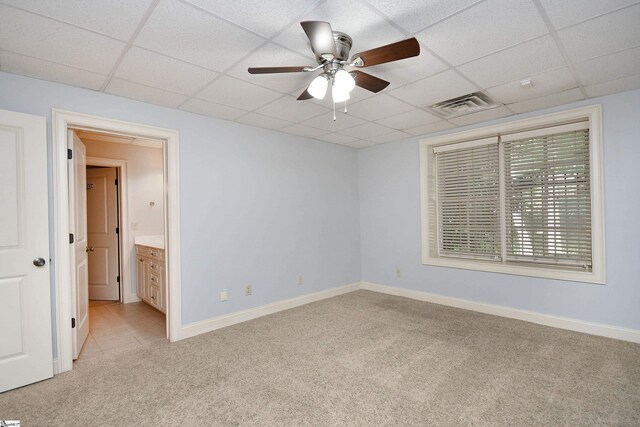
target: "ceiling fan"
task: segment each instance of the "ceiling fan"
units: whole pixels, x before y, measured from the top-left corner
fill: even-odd
[[[349,53],[352,46],[352,38],[347,34],[333,30],[328,22],[316,21],[305,21],[300,23],[310,41],[311,48],[316,57],[318,65],[313,66],[255,67],[247,68],[250,74],[309,72],[322,71],[297,99],[302,100],[313,98],[324,99],[330,84],[334,110],[335,121],[335,103],[344,102],[346,111],[346,101],[351,98],[349,94],[356,85],[375,93],[379,92],[388,86],[389,82],[359,70],[346,71],[344,67],[363,68],[418,56],[420,52],[420,46],[415,37],[355,54],[349,59]]]

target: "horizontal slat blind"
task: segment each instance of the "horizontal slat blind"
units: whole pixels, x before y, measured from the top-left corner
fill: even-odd
[[[577,266],[591,269],[591,207],[589,141],[589,129],[578,130],[504,141],[504,167],[506,238],[506,260]]]
[[[449,256],[498,260],[501,252],[500,231],[499,161],[497,137],[493,143],[449,151],[436,152],[436,183],[438,214],[438,251],[440,256]]]

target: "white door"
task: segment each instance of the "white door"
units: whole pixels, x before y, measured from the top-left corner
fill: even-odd
[[[47,177],[47,154],[46,119],[42,117],[0,110],[0,392],[18,387],[48,378],[53,375],[51,319]]]
[[[73,248],[71,252],[71,264],[74,268],[71,276],[74,283],[73,302],[73,316],[75,323],[72,334],[73,340],[73,359],[77,358],[89,333],[89,307],[88,284],[88,269],[87,212],[86,165],[86,148],[74,131],[69,130],[68,137],[68,146],[72,151],[72,158],[68,163],[69,181],[70,231],[74,235]]]
[[[116,301],[120,300],[118,257],[118,219],[117,186],[116,181],[117,177],[116,168],[92,168],[87,170],[87,221],[89,249],[89,299],[94,300],[111,300]]]

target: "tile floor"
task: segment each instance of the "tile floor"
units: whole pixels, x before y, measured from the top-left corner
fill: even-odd
[[[166,339],[165,326],[165,315],[146,304],[142,302],[124,304],[108,301],[90,301],[89,308],[89,318],[90,332],[79,356],[78,361],[85,360],[130,349],[151,345],[155,342]]]

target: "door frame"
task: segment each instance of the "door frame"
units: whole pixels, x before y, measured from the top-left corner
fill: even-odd
[[[69,128],[83,128],[163,140],[165,195],[165,246],[167,253],[168,304],[167,309],[167,336],[171,342],[181,340],[181,272],[180,239],[179,170],[179,131],[119,120],[56,109],[52,109],[53,190],[54,230],[55,305],[57,348],[57,359],[54,363],[55,374],[71,370],[73,366],[71,318],[72,314],[72,299],[70,255],[71,247],[68,243],[69,223],[67,156],[67,132]]]
[[[129,260],[132,245],[133,241],[129,241],[128,197],[128,185],[127,160],[87,156],[87,166],[111,167],[118,169],[118,185],[117,196],[119,207],[118,211],[119,231],[118,241],[119,253],[119,274],[121,279],[119,284],[120,292],[120,303],[128,303],[141,301],[136,295],[131,292],[132,277],[130,268],[124,268],[125,263],[122,260]]]

